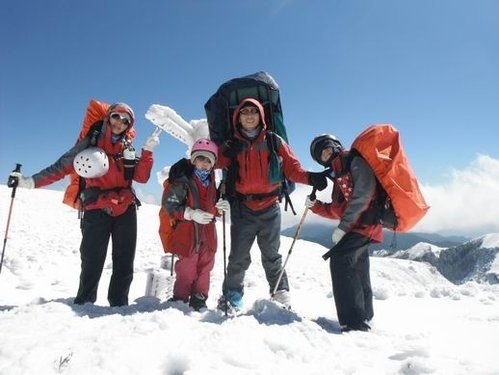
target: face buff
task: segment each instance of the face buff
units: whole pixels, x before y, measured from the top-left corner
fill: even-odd
[[[204,187],[207,187],[209,183],[210,170],[201,169],[197,169],[197,167],[194,171],[195,174],[199,179]]]

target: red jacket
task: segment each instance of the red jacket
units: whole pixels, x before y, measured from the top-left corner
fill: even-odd
[[[124,146],[120,140],[113,144],[111,141],[111,129],[104,121],[96,146],[102,148],[107,154],[109,161],[109,170],[104,176],[97,178],[85,178],[85,189],[94,188],[99,188],[102,192],[94,203],[89,204],[85,206],[85,210],[103,209],[113,216],[118,216],[125,212],[128,207],[135,202],[136,199],[131,187],[132,181],[126,180],[124,176],[124,166],[122,154]],[[90,146],[90,140],[88,136],[82,140],[64,154],[53,164],[33,176],[36,188],[48,185],[63,178],[72,171],[74,171],[73,164],[74,157],[81,151]],[[134,173],[133,180],[142,183],[148,182],[153,163],[152,153],[146,150],[142,150],[141,157],[136,164]]]
[[[244,196],[248,196],[256,194],[265,194],[273,192],[280,188],[280,183],[270,183],[269,178],[270,154],[267,139],[268,135],[267,126],[265,122],[264,110],[259,102],[251,98],[247,98],[241,102],[234,112],[233,120],[234,132],[234,143],[237,143],[236,159],[238,167],[237,174],[238,177],[235,183],[235,192]],[[282,163],[282,169],[286,178],[295,182],[308,184],[308,172],[302,168],[300,163],[285,141],[276,134],[277,144],[277,153]],[[244,137],[239,130],[238,119],[239,110],[248,100],[260,109],[260,119],[262,128],[259,134],[255,139],[251,140]],[[255,211],[265,209],[278,201],[278,194],[261,199],[249,200],[243,200],[244,204],[251,209]],[[222,146],[219,152],[216,168],[232,168],[232,158],[225,156],[229,151],[226,146]]]
[[[369,238],[374,242],[383,242],[382,224],[367,224],[363,223],[362,216],[369,208],[376,196],[376,179],[372,170],[369,166],[360,156],[356,156],[351,159],[349,172],[344,170],[344,165],[348,157],[348,151],[344,153],[332,160],[332,167],[334,174],[334,185],[332,193],[332,201],[328,203],[317,201],[315,205],[311,208],[312,212],[324,217],[341,220],[338,227],[346,232],[352,231],[363,235]]]
[[[215,252],[217,248],[217,240],[215,222],[213,221],[208,224],[204,225],[188,220],[184,220],[184,213],[186,206],[195,209],[199,209],[217,215],[217,210],[215,206],[217,197],[214,173],[212,172],[210,178],[210,184],[206,187],[203,186],[197,177],[192,172],[192,166],[188,166],[189,161],[184,159],[174,165],[170,171],[170,183],[167,188],[163,193],[162,208],[173,221],[173,228],[172,237],[170,242],[174,244],[171,249],[166,249],[166,251],[182,256],[186,257],[198,251],[202,246],[207,248],[211,251]],[[172,176],[174,167],[180,165],[182,169],[187,166],[179,175]]]

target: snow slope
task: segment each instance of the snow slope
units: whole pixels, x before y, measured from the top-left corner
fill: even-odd
[[[222,224],[218,225],[220,241],[207,311],[195,313],[181,303],[170,303],[151,297],[144,297],[147,270],[159,267],[162,252],[157,232],[159,207],[145,204],[139,209],[139,235],[134,278],[130,294],[131,306],[111,308],[107,306],[106,295],[110,274],[110,260],[106,263],[96,305],[74,306],[72,302],[78,285],[80,232],[76,212],[62,204],[62,192],[41,189],[30,191],[19,189],[14,202],[3,267],[0,277],[0,374],[225,374],[499,374],[499,286],[472,283],[456,286],[446,280],[433,268],[423,263],[389,258],[371,258],[371,272],[374,294],[375,315],[372,332],[340,333],[333,302],[328,264],[319,257],[328,249],[314,243],[297,240],[287,267],[291,286],[294,311],[285,311],[267,300],[268,290],[256,246],[252,251],[253,261],[246,278],[245,311],[241,316],[229,319],[215,309],[223,277]],[[0,185],[0,225],[5,229],[10,199],[10,188]],[[285,256],[291,243],[291,238],[282,237],[281,253]]]

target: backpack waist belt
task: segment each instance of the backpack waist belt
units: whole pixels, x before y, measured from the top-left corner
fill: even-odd
[[[130,187],[120,187],[109,189],[101,189],[97,187],[88,188],[83,190],[80,194],[80,198],[82,203],[82,206],[85,207],[90,204],[95,203],[98,199],[100,195],[105,194],[109,192],[119,192],[123,190],[130,190],[135,198],[135,203],[138,207],[142,204],[140,202],[137,198],[132,188]]]
[[[237,192],[235,192],[235,199],[240,201],[244,201],[261,200],[271,197],[278,196],[280,195],[280,188],[278,188],[268,193],[254,194],[244,194]]]

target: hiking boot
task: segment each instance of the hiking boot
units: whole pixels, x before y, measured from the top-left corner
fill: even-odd
[[[199,293],[195,293],[197,294],[191,295],[189,302],[189,306],[193,308],[195,311],[199,311],[204,308],[207,308],[206,301],[206,297]]]
[[[188,299],[183,299],[179,297],[175,296],[170,297],[167,301],[168,302],[180,302],[187,303],[188,301]]]
[[[242,297],[242,293],[239,292],[235,290],[230,290],[226,292],[226,296],[224,295],[221,296],[218,301],[218,309],[225,311],[226,309],[230,310],[233,309],[238,310],[242,309],[243,305]]]
[[[341,326],[341,330],[342,332],[359,331],[367,332],[372,328],[365,322],[360,322],[358,323],[354,323]]]
[[[283,305],[287,308],[290,308],[291,299],[290,298],[290,292],[284,289],[280,289],[282,290],[277,290],[273,296],[272,295],[272,300],[273,300]]]
[[[217,302],[217,309],[225,312],[226,311],[230,311],[232,308],[225,298],[225,296],[221,295]]]

